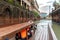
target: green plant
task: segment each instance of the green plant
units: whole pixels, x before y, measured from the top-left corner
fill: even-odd
[[[38,17],[39,16],[38,12],[34,11],[31,11],[34,13],[35,17]]]
[[[17,2],[14,4],[18,7],[19,7],[19,3]]]
[[[16,6],[20,8],[24,8],[17,2],[16,1],[15,6]]]
[[[13,4],[14,4],[14,0],[7,0],[8,3]]]

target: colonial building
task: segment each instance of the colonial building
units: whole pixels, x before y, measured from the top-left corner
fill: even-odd
[[[52,15],[52,20],[58,23],[60,23],[60,8],[58,9],[54,11],[53,11],[51,15]]]
[[[35,14],[34,15],[33,10],[39,12],[38,9],[39,8],[37,3],[36,0],[35,1],[33,0],[0,0],[0,40],[16,40],[20,39],[23,40],[21,39],[29,40],[30,36],[31,38],[32,33],[29,32],[31,31],[31,25],[35,24],[34,23],[34,21],[36,21],[40,19],[35,20],[33,19],[38,18],[34,16]],[[31,34],[29,36],[28,33],[29,33]],[[34,30],[33,27],[32,29]],[[39,15],[39,17],[40,17],[40,16]],[[21,37],[20,38],[20,36],[21,36]]]
[[[53,10],[51,14],[52,16],[52,20],[58,23],[60,23],[60,4],[55,1],[53,5],[54,5],[55,9],[56,10]]]
[[[35,1],[27,0],[2,0],[0,3],[1,7],[0,5],[0,16],[1,14],[0,18],[2,19],[0,19],[2,23],[1,25],[5,23],[5,25],[6,25],[10,24],[8,25],[13,24],[20,23],[28,21],[32,19],[33,21],[34,19],[33,20],[34,16],[34,13],[32,13],[33,10],[39,12],[38,9],[39,8],[37,3],[36,0]],[[20,21],[19,22],[19,20],[20,20]]]

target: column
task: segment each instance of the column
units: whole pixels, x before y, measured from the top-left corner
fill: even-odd
[[[22,5],[22,0],[21,1],[21,7]]]

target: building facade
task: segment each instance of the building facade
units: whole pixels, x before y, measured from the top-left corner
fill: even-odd
[[[53,10],[51,14],[52,16],[52,20],[55,22],[60,23],[60,18],[59,20],[60,16],[60,12],[59,14],[60,8],[60,3],[59,3],[55,1],[53,5],[54,5],[55,9],[56,10]]]
[[[38,6],[36,1],[32,0],[0,0],[0,6],[1,4],[0,9],[0,21],[1,25],[5,24],[4,25],[16,24],[29,21],[30,20],[34,20],[34,13],[32,13],[33,8],[34,9],[38,12]],[[20,21],[19,22],[19,20],[20,20]]]
[[[36,9],[34,11],[40,12],[38,10],[38,5],[36,1],[32,0],[0,0],[0,31],[1,37],[0,35],[0,40],[18,40],[20,37],[21,35],[21,40],[26,39],[24,40],[28,40],[30,38],[28,37],[32,35],[33,34],[29,32],[31,31],[31,25],[33,25],[35,21],[36,21],[41,19],[38,19],[39,18],[41,17],[39,15],[38,17],[36,16],[35,15],[33,11],[33,9]],[[29,36],[28,33],[30,33],[30,34]],[[36,18],[38,18],[36,19],[38,20],[35,20]],[[36,3],[35,4],[35,2],[36,2]]]

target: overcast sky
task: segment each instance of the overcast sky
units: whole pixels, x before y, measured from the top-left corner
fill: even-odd
[[[51,13],[53,6],[53,2],[56,0],[37,0],[39,7],[40,12],[44,12],[48,14],[49,14],[49,5],[50,7],[50,11]]]

